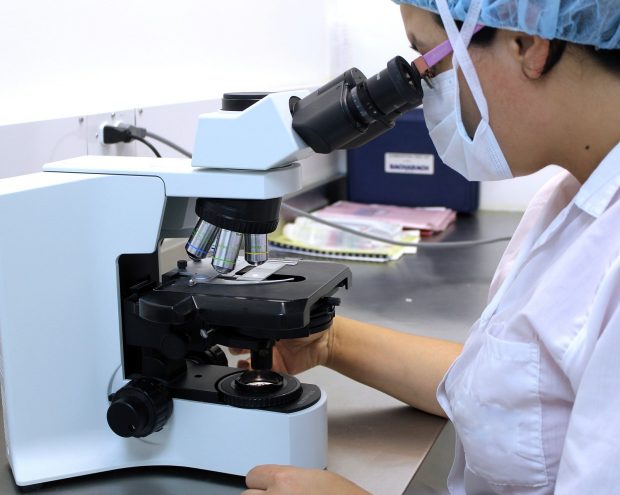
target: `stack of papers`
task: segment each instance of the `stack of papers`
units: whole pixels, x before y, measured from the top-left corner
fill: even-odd
[[[347,201],[340,201],[313,213],[323,218],[337,222],[345,222],[353,220],[364,220],[375,223],[396,225],[402,229],[418,229],[424,237],[442,232],[452,223],[456,220],[456,212],[450,209],[441,207],[433,208],[407,207],[373,204],[356,203]]]
[[[365,238],[333,228],[304,217],[299,217],[292,223],[285,225],[269,236],[270,245],[274,250],[302,253],[314,256],[353,260],[381,262],[399,259],[404,254],[417,252],[415,246],[399,246]],[[361,232],[392,240],[413,243],[420,242],[420,229],[411,229],[409,221],[405,227],[404,222],[398,222],[394,216],[388,223],[383,215],[373,214],[371,208],[376,205],[358,205],[361,207],[351,207],[356,203],[340,202],[313,213],[332,222]],[[431,224],[427,221],[419,224],[427,227]]]
[[[291,239],[283,233],[283,229],[280,229],[269,235],[269,242],[272,249],[278,251],[290,252],[304,254],[319,257],[358,261],[385,262],[398,259],[404,254],[416,252],[416,248],[391,245],[384,244],[383,247],[367,248],[341,247],[329,247],[317,245],[302,241]],[[420,241],[419,231],[409,231],[400,240],[413,243]]]

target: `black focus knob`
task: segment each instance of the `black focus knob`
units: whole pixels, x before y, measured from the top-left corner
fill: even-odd
[[[172,412],[173,405],[172,400],[164,383],[157,379],[144,377],[135,379],[117,391],[111,398],[111,403],[107,412],[107,421],[113,432],[122,437],[144,437],[162,429]]]
[[[221,366],[228,366],[228,360],[226,354],[219,346],[215,345],[203,352],[191,352],[188,354],[187,359],[195,364],[203,365],[204,364],[209,364]]]
[[[215,345],[205,351],[205,356],[207,357],[208,363],[206,364],[210,364],[222,366],[228,366],[228,360],[226,354],[219,346]]]

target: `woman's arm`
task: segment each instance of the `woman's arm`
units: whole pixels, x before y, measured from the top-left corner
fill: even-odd
[[[324,365],[355,380],[384,392],[412,406],[430,413],[445,417],[445,413],[436,400],[436,390],[445,373],[463,349],[461,344],[444,340],[411,335],[370,324],[338,316],[329,331],[328,357]]]
[[[412,335],[342,317],[337,316],[328,330],[304,338],[279,340],[274,348],[273,359],[273,369],[282,373],[297,374],[318,365],[324,365],[349,377],[386,393],[410,405],[433,414],[446,417],[436,399],[436,389],[447,370],[462,350],[462,345],[454,342]],[[249,359],[242,359],[236,364],[242,368],[250,368]],[[233,354],[245,354],[249,350],[230,348]]]

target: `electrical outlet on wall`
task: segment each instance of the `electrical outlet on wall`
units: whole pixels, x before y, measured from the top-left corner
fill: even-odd
[[[88,155],[125,156],[136,156],[136,146],[141,144],[135,142],[127,143],[107,144],[103,144],[101,137],[102,129],[104,125],[115,125],[121,123],[135,125],[135,110],[132,109],[102,114],[91,115],[86,117],[87,135],[87,151]]]

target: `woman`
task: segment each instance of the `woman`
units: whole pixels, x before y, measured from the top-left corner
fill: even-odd
[[[620,2],[616,0],[484,0],[414,0],[402,0],[401,11],[411,46],[424,54],[449,37],[455,58],[442,60],[433,69],[432,87],[425,86],[424,110],[429,132],[443,160],[471,180],[490,180],[527,175],[553,163],[565,169],[534,197],[501,261],[491,286],[489,303],[463,347],[454,343],[402,334],[339,317],[328,332],[302,340],[280,342],[277,347],[280,369],[294,373],[322,364],[383,391],[419,409],[451,418],[457,433],[456,457],[448,482],[451,493],[613,493],[620,490],[620,428],[617,420],[620,410],[620,210]],[[248,494],[271,493],[365,493],[360,488],[333,473],[278,466],[259,466],[247,474]],[[471,37],[478,23],[486,27]],[[373,347],[372,360],[363,350]],[[460,34],[454,20],[463,21]]]

